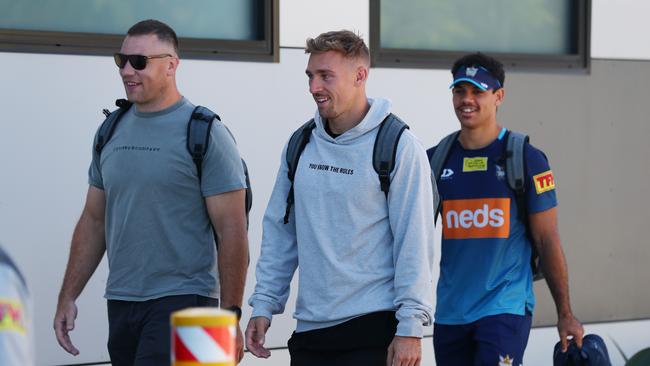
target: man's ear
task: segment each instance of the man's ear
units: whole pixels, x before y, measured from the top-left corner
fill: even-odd
[[[363,65],[359,65],[356,70],[355,79],[355,84],[363,84],[367,80],[369,71],[367,67]]]
[[[170,75],[174,75],[178,66],[180,62],[180,59],[177,57],[169,57],[169,60],[167,64],[167,74]]]
[[[497,107],[501,105],[503,103],[505,96],[505,90],[504,88],[500,88],[494,92],[497,97],[496,100],[496,105]]]

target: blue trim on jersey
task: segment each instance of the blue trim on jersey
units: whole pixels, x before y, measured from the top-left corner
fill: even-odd
[[[437,292],[436,324],[467,324],[490,315],[503,314],[523,315],[533,311],[535,302],[532,283],[532,272],[530,266],[531,244],[526,233],[526,226],[519,217],[515,193],[509,188],[505,174],[505,161],[504,157],[506,140],[502,138],[494,141],[484,149],[466,150],[456,141],[443,168],[455,173],[438,181],[438,189],[443,205],[441,220],[443,227],[443,235],[441,249],[440,276]],[[529,213],[541,212],[557,205],[555,190],[537,194],[533,182],[534,175],[550,170],[548,163],[542,152],[527,144],[525,153],[526,161],[526,202]],[[470,169],[464,173],[464,158],[481,158],[487,160],[487,170],[478,171]],[[509,227],[504,236],[489,237],[485,230],[492,226],[500,229],[507,219]],[[493,201],[499,201],[501,205],[509,206],[509,215],[503,212],[492,221],[491,211],[498,207],[490,207]],[[454,231],[454,239],[445,237],[446,230]],[[469,207],[473,202],[480,202],[480,206]],[[453,213],[449,208],[461,204]]]
[[[497,138],[498,140],[502,140],[505,135],[507,131],[508,130],[504,127],[503,126]]]

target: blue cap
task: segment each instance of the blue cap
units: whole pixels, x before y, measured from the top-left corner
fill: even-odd
[[[453,88],[457,84],[463,82],[468,82],[474,85],[484,91],[491,89],[495,90],[501,87],[500,83],[488,70],[481,66],[463,66],[458,69],[454,75],[454,80],[450,87]]]

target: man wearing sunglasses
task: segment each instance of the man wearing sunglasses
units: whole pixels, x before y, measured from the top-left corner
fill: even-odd
[[[89,187],[85,207],[73,235],[69,260],[59,298],[54,324],[57,341],[68,353],[79,354],[68,334],[73,329],[77,311],[75,302],[106,251],[109,268],[105,297],[108,301],[109,336],[108,347],[112,365],[170,365],[170,313],[179,309],[197,306],[219,306],[236,310],[241,306],[248,260],[248,248],[244,205],[246,182],[239,154],[224,125],[217,121],[212,124],[207,152],[203,160],[201,179],[186,147],[187,125],[194,107],[177,89],[175,75],[179,63],[177,38],[170,26],[155,20],[146,20],[136,24],[129,30],[119,53],[114,55],[128,100],[134,104],[124,113],[111,138],[99,153],[95,152],[89,170]],[[242,334],[237,328],[237,359],[243,356]],[[219,254],[217,263],[212,226],[219,238]]]

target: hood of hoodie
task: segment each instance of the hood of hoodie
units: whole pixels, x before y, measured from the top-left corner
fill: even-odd
[[[316,122],[316,133],[318,137],[336,144],[348,144],[352,143],[357,139],[362,136],[378,127],[381,122],[390,114],[391,107],[391,103],[389,100],[377,98],[367,98],[371,108],[359,124],[335,138],[331,136],[326,132],[324,122],[317,109],[313,120]]]

